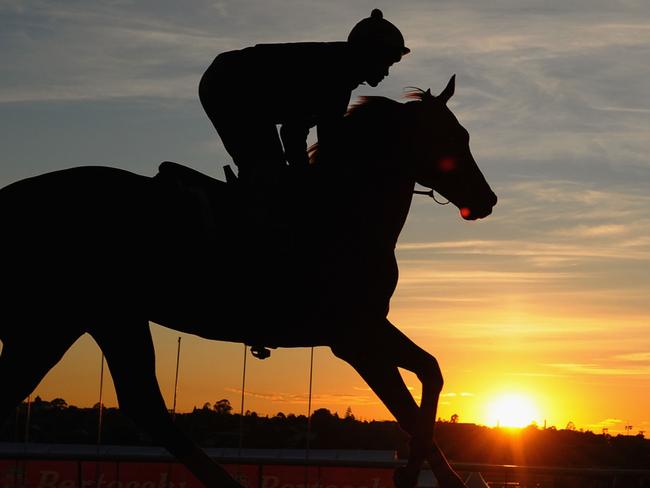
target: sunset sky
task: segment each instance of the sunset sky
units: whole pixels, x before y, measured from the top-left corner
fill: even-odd
[[[623,433],[625,424],[650,433],[650,3],[645,0],[486,1],[252,1],[0,0],[0,185],[51,170],[90,164],[113,166],[152,176],[161,160],[179,161],[221,179],[228,156],[198,101],[197,87],[201,74],[219,52],[264,42],[344,40],[352,26],[377,6],[401,29],[411,51],[378,88],[362,86],[352,94],[402,97],[404,86],[418,86],[438,93],[455,72],[457,93],[448,104],[470,133],[473,155],[500,200],[492,216],[478,222],[464,222],[453,208],[436,205],[426,197],[417,197],[398,245],[400,279],[389,318],[412,339],[438,358],[446,380],[439,412],[444,419],[458,413],[461,422],[509,423],[501,398],[510,394],[525,400],[528,420],[564,428],[570,420],[579,428]],[[178,411],[227,398],[240,410],[243,345],[212,342],[183,334],[178,394]],[[246,408],[265,414],[307,412],[309,349],[277,350],[265,362],[248,357]],[[328,348],[315,349],[313,406],[343,413],[349,405],[356,417],[388,419],[390,415],[351,367],[334,358]],[[98,400],[100,352],[90,337],[84,335],[34,392],[47,400],[57,396],[81,407]],[[178,333],[152,324],[158,359],[158,379],[171,407]],[[413,375],[404,376],[417,396],[421,388]],[[117,404],[109,381],[104,402]]]

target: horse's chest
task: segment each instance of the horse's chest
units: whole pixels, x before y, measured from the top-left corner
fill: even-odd
[[[316,296],[317,307],[325,312],[333,311],[333,315],[337,316],[348,313],[358,314],[360,309],[366,311],[372,311],[373,315],[379,310],[387,310],[389,301],[396,287],[398,275],[394,253],[359,248],[356,252],[346,254],[342,253],[332,257],[329,261],[330,265],[320,267],[318,276],[312,276],[313,284],[312,289],[320,291]]]

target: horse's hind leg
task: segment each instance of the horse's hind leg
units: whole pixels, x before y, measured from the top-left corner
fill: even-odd
[[[226,471],[208,457],[205,452],[180,430],[174,424],[168,412],[161,394],[155,374],[155,353],[147,320],[126,324],[121,324],[119,329],[128,331],[128,335],[118,334],[105,326],[90,331],[104,353],[113,378],[120,407],[146,432],[158,443],[163,446],[182,463],[207,487],[222,488],[241,488],[241,485],[231,478]]]
[[[71,345],[81,336],[81,332],[60,331],[56,334],[38,335],[13,335],[3,338],[3,348],[0,357],[0,422],[4,421],[18,404],[32,392],[51,368],[56,365]]]

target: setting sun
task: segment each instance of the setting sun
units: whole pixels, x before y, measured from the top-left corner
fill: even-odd
[[[539,415],[537,408],[529,397],[519,394],[504,394],[497,397],[487,405],[487,421],[488,425],[508,427],[525,427],[538,419]]]

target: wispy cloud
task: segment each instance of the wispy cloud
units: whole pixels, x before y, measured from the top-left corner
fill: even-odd
[[[650,258],[650,250],[645,239],[634,241],[620,241],[602,244],[596,243],[586,247],[583,243],[564,243],[536,242],[522,239],[506,241],[502,240],[483,240],[428,242],[416,243],[403,243],[398,246],[398,251],[414,251],[433,250],[448,254],[492,256],[505,256],[522,257],[538,259],[543,258],[574,258],[581,259],[600,258],[616,260],[646,260]],[[622,234],[626,232],[628,227],[621,225],[605,225],[593,227],[579,227],[572,231],[564,229],[560,231],[548,233],[550,237],[559,234],[575,237],[592,237]],[[403,255],[404,262],[409,261],[409,256]],[[626,248],[624,253],[621,248]],[[537,276],[543,277],[544,273]]]
[[[458,392],[460,393],[452,392],[445,392],[447,393],[443,393],[439,396],[444,397],[473,397],[474,395],[473,393],[467,392]]]
[[[622,361],[639,362],[646,362],[650,364],[650,352],[637,352],[631,353],[622,354],[614,356],[614,359]]]
[[[506,374],[513,376],[517,376],[535,378],[553,378],[566,377],[566,374],[543,373],[537,372],[509,372]]]
[[[362,406],[375,405],[379,405],[380,402],[374,394],[365,395],[322,393],[312,394],[312,402],[320,403],[328,405]],[[276,403],[299,404],[307,404],[310,397],[306,394],[297,394],[277,392],[259,392],[246,390],[244,395],[263,400],[267,400]],[[224,390],[234,393],[241,394],[241,389],[228,387]]]
[[[516,181],[512,183],[497,209],[503,216],[491,222],[486,230],[487,236],[480,239],[466,237],[459,233],[458,239],[430,240],[403,240],[397,247],[401,276],[400,288],[422,302],[426,300],[423,286],[428,286],[438,291],[427,295],[442,303],[447,298],[477,303],[484,302],[496,292],[529,293],[531,299],[548,298],[561,299],[560,293],[576,297],[576,293],[593,302],[603,297],[609,303],[615,297],[640,306],[639,294],[650,294],[650,283],[639,274],[650,260],[650,221],[647,210],[650,206],[650,197],[642,192],[617,189],[601,189],[597,185],[563,180],[549,181]],[[618,280],[614,287],[606,277],[627,270],[627,280]],[[471,287],[461,294],[450,293],[453,285]],[[419,215],[413,219],[419,224],[425,218]],[[522,284],[515,292],[513,286]]]
[[[592,226],[581,225],[568,229],[561,229],[554,232],[556,234],[575,237],[600,237],[619,236],[628,233],[633,226],[631,226],[620,224],[604,224],[602,225],[590,225]]]
[[[626,367],[604,366],[593,363],[550,363],[547,366],[576,374],[602,376],[641,376],[650,375],[650,365],[647,367],[632,368]]]
[[[596,423],[590,424],[589,423],[588,428],[592,430],[597,431],[604,429],[609,429],[613,427],[618,426],[623,427],[624,420],[616,418],[606,418]]]
[[[24,2],[3,2],[0,6],[1,32],[3,64],[0,68],[0,102],[103,100],[119,97],[143,97],[185,99],[195,99],[200,75],[218,53],[262,42],[286,42],[304,40],[327,40],[327,24],[318,20],[325,12],[343,21],[339,29],[333,29],[331,40],[344,39],[355,20],[342,16],[336,7],[320,6],[315,2],[306,2],[291,9],[293,16],[285,15],[290,2],[267,2],[258,5],[250,2],[231,3],[194,0],[182,6],[155,2],[114,2],[80,3],[67,0],[54,3],[38,0]]]
[[[464,270],[441,272],[423,269],[409,269],[403,272],[400,281],[400,286],[405,287],[413,285],[418,285],[424,282],[437,281],[448,283],[505,283],[509,284],[526,283],[533,283],[572,277],[575,275],[569,273],[553,272],[498,271],[486,270]]]

